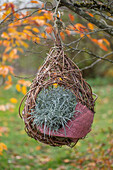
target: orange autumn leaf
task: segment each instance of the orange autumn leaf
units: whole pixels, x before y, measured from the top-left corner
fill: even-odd
[[[91,23],[89,23],[87,24],[89,29],[92,30],[94,30],[94,25]]]
[[[41,19],[37,19],[33,22],[35,22],[37,26],[44,26],[45,22],[46,23],[44,19],[40,20]]]
[[[44,4],[43,2],[41,7],[44,8]]]
[[[41,32],[38,30],[40,29],[35,28],[32,29],[32,30],[37,33]]]
[[[17,55],[17,49],[16,48],[10,51],[12,52],[9,53],[9,57],[12,59],[16,59],[20,57]]]
[[[72,34],[71,33],[71,30],[70,32],[67,28],[65,31],[67,34],[68,35]]]
[[[11,50],[11,47],[9,46],[5,49],[4,53],[5,53]]]
[[[0,40],[0,45],[2,45],[2,40]]]
[[[71,14],[69,14],[69,17],[72,22],[75,20],[73,15]]]
[[[7,150],[7,146],[3,143],[0,143],[0,155],[4,154],[3,153],[2,154],[3,150]]]
[[[84,34],[80,34],[81,39],[83,36],[84,38]]]
[[[23,85],[25,82],[25,80],[24,79],[20,79],[19,81],[18,79],[18,83]]]
[[[86,32],[84,31],[88,32],[88,31],[85,26],[79,23],[78,23],[74,25],[77,30],[81,32]]]
[[[46,12],[48,13],[44,13],[45,18],[48,20],[52,20],[52,13],[50,12]]]
[[[20,84],[16,84],[16,90],[19,92],[21,92],[21,88]]]
[[[41,33],[41,36],[46,39],[47,37],[45,33]]]
[[[41,150],[41,146],[37,146],[36,149],[37,151]]]
[[[31,18],[33,19],[31,20],[45,20],[45,16],[35,16]],[[45,21],[44,22],[45,24]]]
[[[31,84],[31,83],[28,79],[28,81],[23,80],[25,79],[20,79],[19,81],[18,79],[18,84],[22,84],[21,85],[29,87]]]
[[[22,45],[26,48],[30,47],[29,46],[27,43],[21,40],[19,41],[21,45]]]
[[[8,75],[8,81],[11,82],[12,82],[12,78],[11,75]]]
[[[4,64],[5,62],[9,57],[9,55],[5,53],[3,53],[2,60]]]
[[[8,67],[3,65],[4,66],[0,66],[0,75],[2,75],[5,79],[6,75],[10,72],[9,71]]]
[[[22,86],[22,89],[21,90],[24,95],[27,93],[27,89],[26,86]]]
[[[40,38],[38,37],[32,37],[32,40],[36,42],[36,43],[40,43]]]
[[[93,17],[95,16],[91,13],[87,12],[86,13],[92,17]]]
[[[6,90],[10,89],[12,85],[12,83],[8,83],[10,84],[6,83],[8,84],[3,88]]]
[[[24,29],[31,29],[31,26],[25,26]]]
[[[15,98],[11,98],[10,101],[11,103],[15,104],[19,101]]]
[[[3,32],[1,36],[3,38],[9,39],[9,35],[5,32]]]
[[[110,43],[107,39],[103,38],[102,41],[105,42],[109,47],[110,45]]]
[[[16,49],[22,53],[24,52],[22,48],[18,48]]]
[[[10,27],[8,28],[8,32],[14,33],[16,30],[16,28]]]
[[[98,39],[98,44],[100,48],[101,48],[105,51],[108,51],[107,47],[103,44],[103,40],[101,38],[99,41]]]
[[[60,32],[60,37],[61,35],[62,40],[65,40],[65,36],[64,32]]]
[[[38,1],[32,0],[31,3],[38,3]]]
[[[33,36],[33,33],[31,31],[24,29],[23,32],[30,36]]]
[[[48,26],[48,27],[45,28],[45,30],[48,34],[52,33],[53,28]]]
[[[105,51],[108,51],[107,47],[103,44],[103,40],[102,39],[96,40],[98,39],[92,39],[90,38],[92,42],[96,43],[99,47]]]
[[[4,88],[5,90],[9,90],[7,89],[11,88],[12,84],[12,78],[9,74],[8,76],[8,80],[4,83],[6,84]]]
[[[4,39],[3,44],[5,47],[9,47],[10,45],[10,41],[6,40],[5,41]]]

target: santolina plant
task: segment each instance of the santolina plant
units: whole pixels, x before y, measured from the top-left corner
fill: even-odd
[[[46,129],[49,129],[49,135],[51,130],[53,133],[57,133],[59,129],[63,127],[64,129],[65,134],[66,136],[65,127],[66,126],[68,126],[67,123],[70,120],[72,120],[75,113],[75,108],[77,104],[76,98],[74,94],[69,90],[68,90],[61,86],[56,87],[58,88],[52,87],[48,89],[43,89],[38,95],[36,101],[35,109],[33,110],[31,110],[30,116],[27,118],[30,120],[32,119],[33,121],[32,126],[39,126],[42,128],[44,128],[44,135],[46,131]]]

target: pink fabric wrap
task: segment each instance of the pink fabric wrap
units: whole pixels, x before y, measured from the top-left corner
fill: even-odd
[[[54,132],[53,134],[51,130],[50,132],[50,136],[55,136],[62,137],[71,138],[72,141],[75,142],[79,139],[85,137],[91,130],[91,126],[93,122],[94,114],[94,113],[85,106],[80,103],[79,102],[76,106],[75,111],[76,109],[76,111],[75,115],[78,115],[73,117],[75,117],[75,119],[71,121],[68,121],[67,125],[70,127],[65,126],[66,135],[65,136],[64,128],[59,129],[59,132],[54,134]],[[38,128],[41,133],[44,133],[44,128],[38,127],[40,128]],[[49,135],[49,129],[46,128],[45,134],[48,135]]]

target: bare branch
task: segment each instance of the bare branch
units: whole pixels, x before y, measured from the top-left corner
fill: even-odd
[[[103,56],[104,57],[98,57],[101,58],[97,60],[90,65],[85,67],[81,69],[81,71],[91,68],[95,65],[102,60],[105,60],[106,56],[107,58],[108,56],[113,54],[113,52],[110,52],[110,53]],[[109,61],[108,60],[113,64],[113,60],[112,63],[111,60],[108,59],[105,61]]]

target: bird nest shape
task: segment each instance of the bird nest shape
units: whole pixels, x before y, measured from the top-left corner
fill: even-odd
[[[30,89],[24,97],[21,102],[20,107],[26,97],[26,99],[23,111],[20,115],[23,119],[25,123],[25,130],[29,136],[40,142],[51,145],[52,146],[59,146],[66,145],[71,147],[75,145],[79,139],[81,139],[85,137],[91,130],[91,126],[93,121],[94,113],[94,105],[95,101],[93,98],[92,90],[90,86],[83,78],[80,70],[76,64],[69,58],[64,53],[63,48],[60,46],[55,46],[50,49],[50,51],[45,60],[44,63],[39,70],[30,87]],[[61,126],[58,130],[57,132],[53,131],[52,130],[48,128],[43,124],[42,123],[41,127],[39,123],[37,126],[35,122],[33,125],[34,120],[36,123],[35,117],[35,116],[31,116],[32,114],[30,113],[36,113],[36,118],[37,118],[36,107],[38,95],[42,94],[41,93],[44,89],[49,91],[50,90],[56,87],[61,87],[66,90],[69,90],[75,97],[77,102],[74,109],[75,109],[75,114],[72,115],[72,119],[68,120],[65,125],[65,128]],[[39,115],[40,117],[40,112]]]

